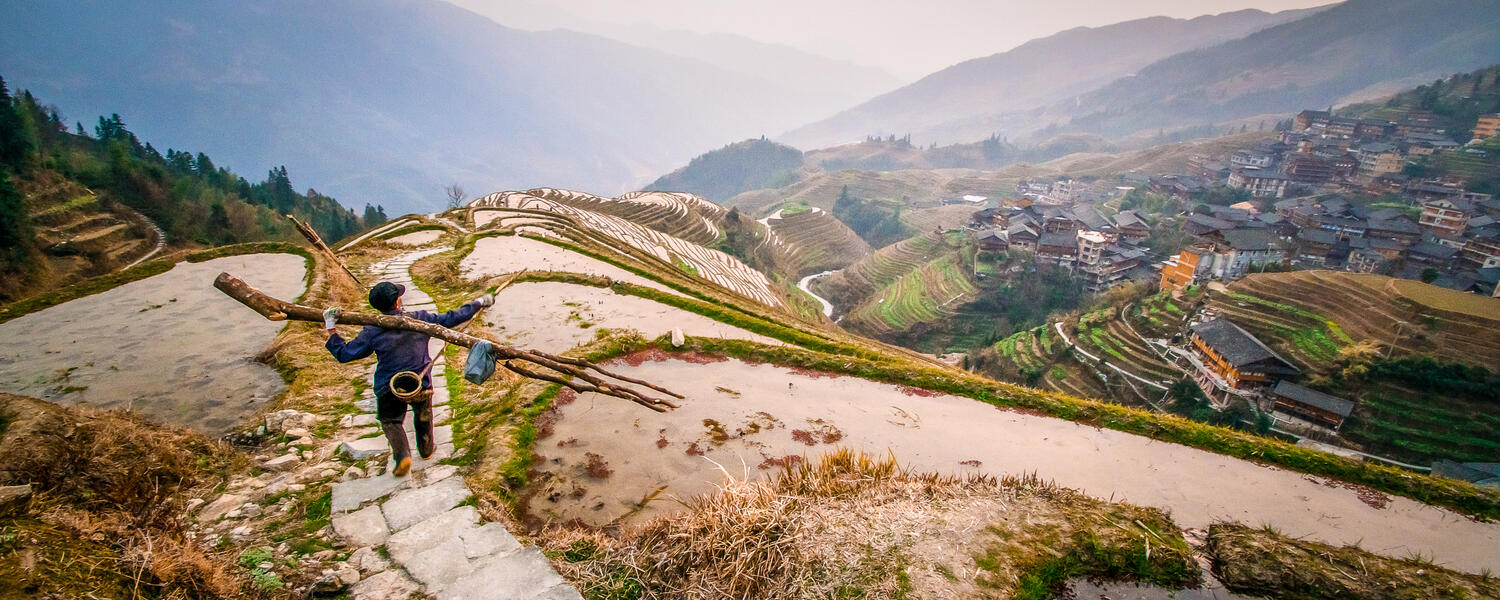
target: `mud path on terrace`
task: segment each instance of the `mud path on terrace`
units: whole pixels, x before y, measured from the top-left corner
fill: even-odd
[[[678,508],[671,499],[709,492],[722,479],[715,461],[736,476],[765,476],[781,462],[843,446],[878,455],[890,452],[904,465],[917,471],[1009,473],[1034,473],[1097,497],[1166,508],[1183,527],[1202,528],[1219,519],[1254,525],[1270,524],[1284,533],[1400,557],[1419,553],[1449,567],[1472,572],[1500,568],[1500,525],[1475,522],[1455,513],[1402,498],[1359,493],[1314,477],[1111,430],[1000,409],[972,400],[845,377],[796,373],[788,368],[730,360],[701,364],[673,359],[613,365],[618,372],[662,384],[688,396],[681,408],[666,414],[655,414],[617,399],[584,394],[543,417],[536,447],[541,472],[528,505],[533,516],[601,525],[620,520],[628,524]]]
[[[568,272],[603,277],[656,289],[673,294],[682,295],[662,284],[640,276],[600,260],[536,240],[514,235],[482,238],[475,243],[474,250],[460,262],[460,268],[466,278],[474,279],[524,270]]]
[[[39,397],[66,405],[108,409],[129,408],[157,422],[188,426],[216,436],[234,426],[284,389],[284,382],[273,369],[252,359],[272,341],[283,324],[266,320],[211,287],[215,275],[227,270],[273,297],[294,298],[304,292],[306,267],[303,257],[287,254],[260,254],[221,258],[195,264],[183,262],[164,273],[0,324],[0,391]]]
[[[605,289],[554,282],[528,282],[512,285],[496,296],[497,310],[488,311],[480,317],[499,339],[515,346],[552,353],[561,353],[594,340],[602,329],[629,329],[637,331],[649,339],[668,334],[675,326],[689,336],[740,339],[771,345],[782,345],[779,341],[647,299],[616,294]]]

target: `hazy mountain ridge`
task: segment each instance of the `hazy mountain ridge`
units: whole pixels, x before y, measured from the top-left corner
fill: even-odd
[[[1382,82],[1473,70],[1500,61],[1500,3],[1483,0],[1352,0],[1300,20],[1280,25],[1219,46],[1173,56],[1084,96],[1077,104],[1059,103],[1051,110],[1075,116],[1065,130],[1121,136],[1145,130],[1197,124],[1325,106]]]
[[[81,1],[16,5],[0,28],[0,69],[14,82],[58,103],[68,122],[119,111],[142,135],[171,145],[200,148],[235,167],[280,163],[352,205],[380,203],[396,211],[434,209],[442,199],[440,184],[458,181],[473,189],[525,188],[543,183],[597,190],[620,190],[678,165],[710,146],[784,129],[811,116],[798,112],[799,95],[770,83],[695,61],[584,34],[561,31],[533,33],[509,29],[462,9],[431,0],[305,3],[282,0],[245,6],[228,2],[127,6]]]
[[[814,148],[856,141],[867,135],[911,134],[921,143],[972,142],[995,133],[1006,113],[1032,109],[1091,90],[1173,54],[1235,39],[1271,26],[1300,18],[1319,8],[1270,14],[1257,10],[1245,10],[1184,20],[1157,16],[1095,28],[1076,28],[1029,42],[1009,51],[960,63],[820,122],[804,126],[780,138],[797,147]]]
[[[704,63],[779,86],[798,99],[807,119],[823,117],[898,87],[903,82],[884,69],[821,56],[784,45],[762,42],[735,34],[698,32],[659,28],[641,24],[625,26],[595,21],[569,14],[566,26],[546,29],[561,29],[594,35]],[[498,14],[493,18],[504,26],[510,22]]]

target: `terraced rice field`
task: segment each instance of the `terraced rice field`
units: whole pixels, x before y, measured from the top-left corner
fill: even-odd
[[[766,220],[772,232],[772,243],[778,246],[794,274],[799,275],[844,268],[871,254],[874,250],[851,229],[829,213],[820,209],[810,208],[791,214],[781,210],[778,217],[773,217]]]
[[[684,194],[664,194],[628,195],[614,200],[600,199],[581,193],[547,189],[537,190],[560,200],[551,200],[525,192],[499,192],[470,202],[471,216],[477,224],[481,215],[490,220],[502,219],[508,209],[515,218],[544,216],[549,213],[566,217],[556,222],[519,226],[518,232],[567,236],[578,235],[606,241],[620,251],[629,248],[648,254],[670,265],[680,265],[685,273],[770,307],[785,308],[786,303],[766,276],[727,254],[638,224],[624,218],[573,206],[583,198],[595,198],[599,205],[615,206],[608,203],[653,205],[666,203],[688,212],[696,197]],[[719,232],[715,227],[713,234],[716,239]]]
[[[1183,320],[1189,311],[1189,301],[1173,299],[1169,292],[1160,292],[1135,302],[1130,308],[1130,326],[1143,336],[1155,338],[1170,338],[1181,330]]]
[[[1355,414],[1345,422],[1342,432],[1344,437],[1371,450],[1403,460],[1422,463],[1441,458],[1465,462],[1492,462],[1500,453],[1500,418],[1490,405],[1446,397],[1383,383],[1360,395]]]
[[[144,217],[129,208],[119,205],[107,206],[91,191],[74,182],[59,180],[26,185],[20,191],[26,198],[30,218],[35,227],[36,242],[46,253],[53,284],[63,286],[83,278],[123,267],[151,253],[159,241]]]
[[[1254,274],[1230,286],[1231,295],[1215,295],[1211,305],[1224,311],[1236,322],[1304,366],[1322,366],[1337,355],[1339,347],[1366,340],[1382,345],[1396,344],[1395,355],[1428,354],[1441,359],[1489,366],[1500,365],[1500,299],[1485,298],[1410,281],[1399,281],[1379,275],[1357,275],[1330,271]]]
[[[155,421],[189,427],[214,435],[221,435],[263,409],[287,385],[272,368],[255,360],[285,324],[267,320],[211,287],[216,274],[228,271],[273,297],[293,298],[305,289],[306,260],[292,254],[255,254],[218,258],[199,263],[180,262],[166,272],[36,312],[0,324],[0,389],[70,406],[131,410]]]
[[[970,282],[967,272],[956,253],[950,253],[929,262],[899,278],[893,284],[885,286],[877,296],[861,304],[849,314],[848,322],[858,330],[876,333],[884,333],[905,331],[920,323],[931,322],[953,314],[953,309],[973,298],[979,290]]]
[[[548,188],[539,188],[526,191],[529,195],[583,209],[622,218],[668,235],[699,244],[710,245],[722,235],[718,225],[728,211],[693,194],[661,192],[630,192],[615,198],[605,198],[581,192]]]
[[[999,369],[1005,373],[1014,372],[1017,380],[1023,383],[1030,383],[1026,374],[1035,373],[1039,378],[1034,384],[1038,387],[1091,398],[1109,398],[1109,392],[1095,374],[1093,368],[1062,356],[1064,342],[1058,338],[1052,325],[1048,324],[1014,334],[996,343],[993,348],[1004,363]]]
[[[1112,318],[1091,328],[1085,333],[1080,329],[1077,343],[1094,354],[1105,357],[1110,363],[1146,379],[1167,385],[1181,377],[1182,373],[1165,361],[1159,352],[1133,332],[1124,322],[1117,318]]]
[[[950,249],[940,238],[930,235],[919,235],[882,248],[851,265],[829,276],[814,282],[811,287],[820,295],[829,299],[837,306],[845,308],[859,304],[906,275],[935,259]]]
[[[969,222],[978,208],[972,205],[948,205],[923,209],[906,211],[901,216],[902,221],[917,231],[924,232],[931,232],[939,230],[946,230],[960,227]]]

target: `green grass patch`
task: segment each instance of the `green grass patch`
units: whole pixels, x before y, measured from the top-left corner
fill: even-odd
[[[88,207],[99,203],[99,197],[92,195],[86,195],[73,198],[67,201],[51,206],[35,214],[31,215],[31,219],[37,220],[44,219],[50,216],[77,209]]]
[[[534,446],[538,433],[535,423],[535,418],[550,409],[553,401],[563,388],[558,384],[551,384],[518,411],[520,419],[512,444],[512,457],[502,465],[501,476],[512,490],[522,489],[529,481],[530,466],[535,462]]]
[[[811,207],[805,203],[799,202],[788,202],[781,205],[780,210],[783,217],[794,215],[809,211]]]

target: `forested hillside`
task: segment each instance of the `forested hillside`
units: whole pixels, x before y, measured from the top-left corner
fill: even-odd
[[[661,177],[646,187],[651,190],[694,193],[718,204],[744,191],[782,186],[795,180],[797,170],[802,166],[803,154],[797,149],[760,138],[737,142],[694,158],[684,167]]]
[[[1399,93],[1383,102],[1353,105],[1338,111],[1340,115],[1373,119],[1398,119],[1413,109],[1429,112],[1436,118],[1439,127],[1445,129],[1452,138],[1460,143],[1467,142],[1480,115],[1500,112],[1500,65],[1494,65],[1473,72],[1462,73]]]
[[[206,154],[168,148],[164,152],[138,138],[119,114],[98,118],[90,132],[77,120],[70,128],[53,108],[24,90],[12,97],[0,78],[0,300],[16,299],[74,279],[110,272],[146,255],[160,237],[151,226],[159,227],[169,248],[208,246],[250,241],[300,239],[283,215],[292,214],[311,224],[326,240],[337,240],[385,220],[382,208],[367,206],[361,216],[312,189],[297,192],[284,165],[272,169],[258,184],[217,165]]]

